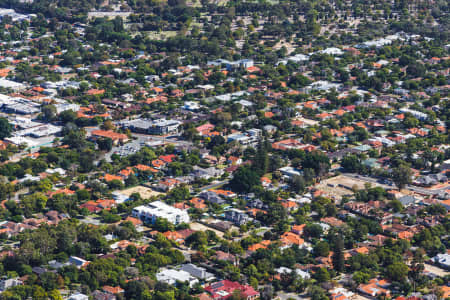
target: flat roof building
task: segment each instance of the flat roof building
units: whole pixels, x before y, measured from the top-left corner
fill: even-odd
[[[133,217],[141,219],[142,221],[154,224],[157,218],[163,218],[176,225],[182,223],[190,223],[190,218],[187,212],[183,210],[170,206],[160,201],[155,201],[148,204],[135,207],[132,212]]]
[[[178,281],[179,282],[187,282],[191,288],[195,284],[199,282],[199,280],[191,275],[191,274],[185,271],[181,270],[168,269],[164,269],[162,270],[156,274],[156,279],[161,282],[164,282],[171,285],[176,285]]]
[[[0,87],[12,89],[14,91],[19,91],[25,89],[26,87],[24,84],[6,79],[0,78]]]
[[[60,126],[56,126],[49,124],[43,124],[39,123],[37,126],[24,129],[13,133],[14,136],[21,136],[19,137],[29,136],[35,138],[39,138],[47,136],[49,136],[57,134],[61,132],[61,128]]]
[[[121,123],[122,126],[131,130],[135,132],[153,134],[162,134],[177,133],[179,127],[182,123],[177,120],[155,119],[157,120],[143,119],[137,119],[135,120],[126,121]]]
[[[26,115],[35,114],[40,112],[40,105],[29,100],[20,98],[14,98],[6,96],[8,98],[2,97],[1,101],[0,106],[3,111],[7,113],[12,113]]]

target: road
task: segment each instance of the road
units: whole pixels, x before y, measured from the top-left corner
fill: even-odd
[[[376,183],[377,185],[387,189],[391,189],[395,187],[396,186],[391,186],[384,184],[378,183],[378,179],[361,175],[352,173],[343,173],[342,175],[350,178],[357,179],[368,182],[372,183]],[[446,189],[448,187],[444,187],[439,189],[432,190],[434,189],[429,189],[411,185],[407,185],[406,184],[405,189],[421,194],[428,195],[432,196],[437,194]]]
[[[216,188],[220,186],[225,185],[229,183],[229,179],[227,179],[222,181],[221,181],[205,186],[201,188],[201,191],[204,191]]]

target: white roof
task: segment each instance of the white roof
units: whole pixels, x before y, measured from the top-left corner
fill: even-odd
[[[243,106],[248,107],[250,107],[254,105],[252,102],[245,100],[241,100],[237,103],[239,103]]]
[[[61,131],[61,127],[60,126],[56,126],[49,124],[39,124],[38,126],[29,128],[22,130],[14,132],[14,136],[37,136],[39,137],[52,135],[57,133]]]
[[[72,295],[67,299],[70,300],[86,300],[90,298],[86,295],[79,293],[77,293]]]
[[[38,176],[33,176],[29,174],[25,174],[25,176],[19,180],[19,182],[30,181],[39,181],[41,178]]]
[[[0,86],[6,88],[18,89],[25,88],[25,86],[24,84],[9,80],[1,78],[0,79]]]
[[[320,90],[329,90],[333,88],[338,89],[340,85],[341,84],[332,83],[328,81],[316,81],[309,85],[310,88]]]
[[[438,254],[433,258],[435,262],[436,262],[443,265],[450,266],[450,255],[446,253],[442,254]]]
[[[289,268],[285,267],[280,267],[274,270],[280,274],[288,274],[292,273],[293,270]],[[310,278],[310,274],[307,272],[303,271],[299,269],[295,269],[295,273],[299,276],[304,279],[308,279]]]
[[[146,205],[142,205],[134,208],[134,210],[151,215],[153,215],[159,217],[166,218],[169,216],[173,216],[187,214],[186,212],[180,209],[170,206],[163,202],[159,201],[155,201]]]
[[[311,277],[309,273],[301,270],[300,269],[296,269],[295,271],[297,275],[298,275],[302,278],[305,279],[309,279]]]
[[[332,47],[325,49],[319,52],[323,54],[336,55],[342,55],[343,53],[344,52],[340,49],[335,47]]]
[[[158,281],[162,281],[167,283],[170,284],[174,284],[178,281],[183,282],[188,282],[191,286],[199,281],[195,278],[191,276],[188,272],[180,270],[168,269],[163,269],[163,270],[156,274],[156,278]]]
[[[57,168],[53,169],[48,168],[45,172],[50,174],[54,174],[57,173],[61,175],[65,175],[66,173],[66,171],[65,170],[61,168]]]
[[[292,269],[285,267],[280,267],[274,270],[276,271],[276,272],[280,274],[290,274],[292,271]]]
[[[306,55],[302,54],[296,54],[296,55],[288,57],[288,61],[289,60],[296,62],[303,61],[308,61],[309,59],[310,58]]]
[[[39,144],[35,141],[31,140],[31,139],[20,136],[11,136],[13,137],[5,138],[5,140],[16,145],[27,144],[28,147],[34,147],[38,145]]]

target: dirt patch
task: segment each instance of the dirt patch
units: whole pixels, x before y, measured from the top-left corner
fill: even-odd
[[[152,189],[147,187],[141,186],[137,186],[135,187],[130,188],[123,190],[121,190],[120,193],[125,195],[129,196],[134,193],[139,193],[143,199],[148,199],[154,196],[158,196],[164,193],[162,193],[155,191]]]
[[[224,233],[222,232],[212,228],[196,222],[192,222],[194,223],[190,223],[190,227],[192,230],[199,231],[203,231],[210,230],[216,233],[216,235],[220,237],[221,238],[223,238]]]
[[[314,187],[317,189],[324,192],[326,197],[327,196],[340,202],[343,196],[348,195],[353,195],[352,187],[356,187],[358,189],[364,189],[366,182],[361,180],[350,178],[342,175],[338,175],[340,176],[333,177],[322,181]]]
[[[302,121],[305,125],[310,126],[314,126],[319,124],[319,122],[315,120],[309,119],[302,117],[297,117],[293,119],[297,121]]]

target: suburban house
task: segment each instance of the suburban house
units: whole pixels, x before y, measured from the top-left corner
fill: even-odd
[[[253,300],[259,298],[260,293],[252,287],[248,285],[241,285],[240,283],[227,280],[221,280],[223,281],[216,282],[205,288],[205,292],[206,291],[211,294],[211,297],[215,300],[222,300],[226,299],[232,295],[234,291],[239,290],[242,296],[247,300]]]

